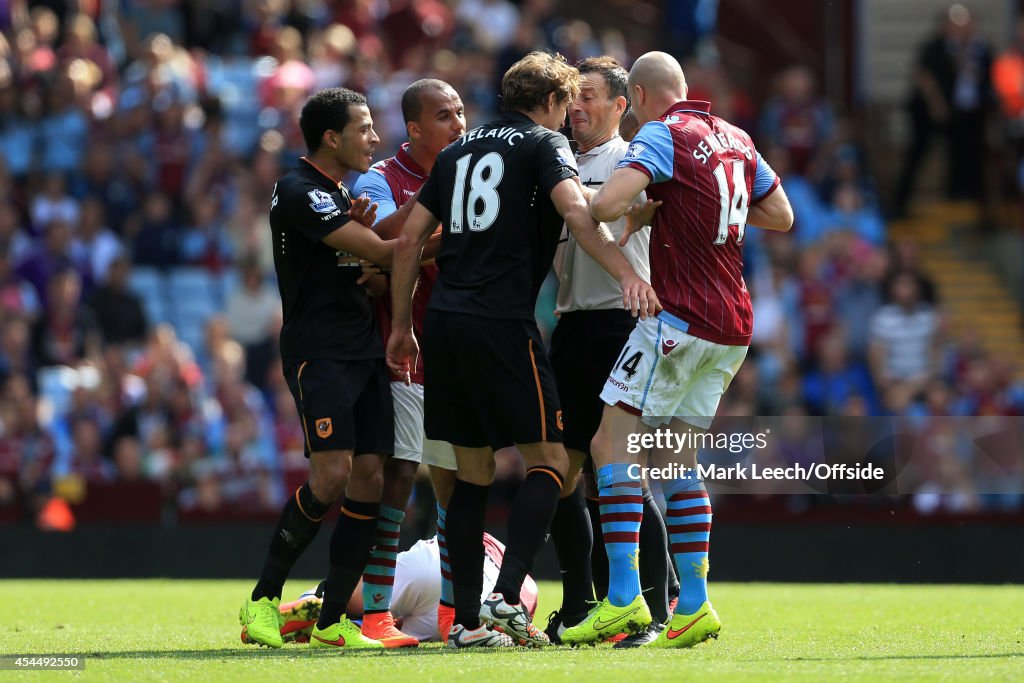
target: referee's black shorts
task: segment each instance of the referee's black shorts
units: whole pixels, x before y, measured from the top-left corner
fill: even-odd
[[[515,444],[562,441],[561,412],[554,377],[536,323],[532,321],[487,318],[473,315],[428,310],[424,322],[424,413],[426,437],[470,448],[491,447],[495,450]]]
[[[552,336],[550,358],[563,408],[564,430],[564,442],[566,447],[590,454],[590,443],[600,424],[604,404],[600,398],[601,391],[636,322],[629,311],[619,309],[574,311],[561,314]]]
[[[389,371],[383,359],[351,360],[314,359],[299,363],[287,369],[284,374],[296,404],[304,430],[306,457],[315,452],[352,450],[354,455],[369,454],[391,455],[394,451],[394,413]]]

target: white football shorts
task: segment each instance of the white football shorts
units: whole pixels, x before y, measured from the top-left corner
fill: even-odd
[[[638,323],[628,339],[601,392],[601,398],[606,404],[617,405],[642,416],[644,423],[655,428],[668,423],[674,418],[702,429],[708,430],[717,411],[720,400],[745,358],[749,347],[721,345],[689,335],[659,318],[649,318]]]
[[[394,405],[395,423],[395,438],[394,457],[418,463],[423,463],[452,471],[456,470],[456,461],[453,448],[450,443],[424,438],[424,399],[423,386],[416,384],[407,385],[403,382],[392,382],[391,387]]]

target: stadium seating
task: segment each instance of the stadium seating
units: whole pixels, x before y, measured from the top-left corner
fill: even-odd
[[[148,320],[153,324],[172,321],[165,294],[164,277],[158,269],[150,267],[135,267],[129,277],[129,287],[140,298]]]
[[[179,337],[194,349],[201,348],[203,341],[203,333],[207,320],[223,307],[223,299],[219,280],[202,268],[183,267],[170,270],[168,274],[166,291],[171,302],[172,318]]]

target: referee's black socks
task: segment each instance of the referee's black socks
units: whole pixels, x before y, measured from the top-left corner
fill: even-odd
[[[590,520],[593,538],[590,559],[595,595],[598,600],[602,600],[607,596],[609,583],[609,562],[603,539],[603,531],[601,525],[600,502],[598,497],[585,497]]]
[[[641,587],[655,623],[664,623],[668,617],[668,596],[669,566],[673,560],[668,553],[667,534],[664,520],[651,492],[648,488],[643,488],[643,516],[639,533],[639,570]]]
[[[341,513],[331,538],[329,554],[330,558],[330,567],[324,586],[324,598],[317,626],[322,629],[336,623],[347,610],[347,603],[360,579],[372,552],[376,534],[377,520],[380,506],[378,502],[364,502],[346,499],[341,509]]]
[[[267,597],[272,599],[280,597],[286,579],[294,564],[315,537],[330,504],[316,500],[307,481],[297,490],[284,507],[274,534],[261,575],[251,596],[252,601]]]
[[[563,624],[574,625],[587,615],[590,608],[588,601],[594,601],[593,580],[591,570],[591,555],[593,536],[590,517],[582,491],[582,486],[578,485],[572,494],[559,500],[551,526],[551,535],[559,561],[562,577],[562,602],[560,612]]]
[[[506,603],[517,606],[520,602],[520,590],[526,575],[532,567],[535,558],[544,542],[557,506],[564,479],[556,469],[546,466],[535,466],[528,469],[525,479],[513,502],[509,513],[508,542],[501,569],[493,591],[502,594]]]
[[[445,531],[451,568],[455,611],[454,624],[460,624],[469,631],[479,627],[479,617],[483,587],[484,550],[483,545],[484,523],[489,486],[481,486],[457,479],[445,516]]]

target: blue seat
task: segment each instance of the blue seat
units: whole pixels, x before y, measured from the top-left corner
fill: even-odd
[[[153,324],[170,321],[171,317],[167,302],[167,295],[165,278],[159,270],[154,267],[134,267],[129,275],[129,287],[141,300],[148,319]]]
[[[179,267],[171,270],[168,275],[169,293],[173,308],[173,320],[178,336],[196,351],[202,347],[205,326],[210,317],[218,313],[223,307],[223,298],[220,278],[205,269],[193,267]]]

